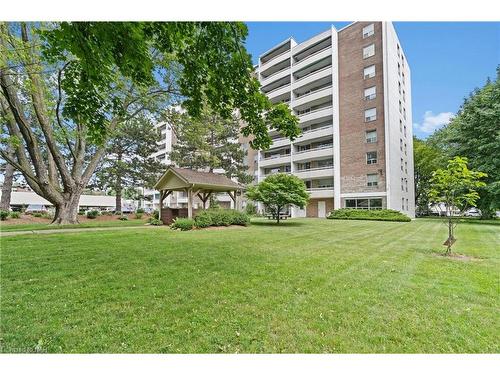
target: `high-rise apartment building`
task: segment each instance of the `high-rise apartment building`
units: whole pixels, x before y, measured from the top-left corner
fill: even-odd
[[[391,22],[355,22],[339,30],[334,27],[299,44],[291,37],[261,55],[256,70],[264,93],[275,103],[287,103],[300,121],[302,135],[292,142],[282,137],[274,130],[270,134],[274,142],[269,150],[259,152],[257,164],[257,177],[260,182],[269,174],[280,172],[291,173],[303,179],[311,195],[311,200],[304,210],[292,209],[293,217],[323,217],[336,208],[378,209],[383,208],[396,209],[414,218],[414,191],[410,68]]]

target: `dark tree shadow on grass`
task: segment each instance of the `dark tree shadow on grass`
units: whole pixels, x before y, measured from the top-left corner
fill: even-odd
[[[276,221],[269,220],[269,221],[258,220],[260,221],[252,221],[251,224],[253,226],[263,226],[284,227],[295,227],[302,226],[306,225],[306,223],[297,221],[290,221],[286,220],[280,221],[279,225]]]

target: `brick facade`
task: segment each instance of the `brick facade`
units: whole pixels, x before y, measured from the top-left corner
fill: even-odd
[[[306,217],[318,217],[318,202],[320,201],[324,201],[326,206],[325,213],[327,216],[334,208],[334,203],[333,198],[313,198],[315,199],[310,199],[307,206],[306,207]]]
[[[341,193],[381,192],[385,190],[385,154],[383,60],[382,31],[382,22],[374,22],[374,35],[367,37],[363,39],[362,31],[363,27],[373,22],[358,22],[347,28],[340,31],[338,35],[339,49],[339,108],[340,138],[340,177]],[[376,107],[377,115],[376,120],[365,123],[364,110]],[[378,173],[379,182],[377,187],[367,187],[366,175]],[[364,89],[376,85],[376,98],[372,100],[364,100]],[[364,60],[362,54],[363,48],[373,43],[375,46],[375,55]],[[365,134],[366,130],[377,130],[377,143],[366,143]],[[370,151],[377,151],[378,163],[370,165],[366,164],[366,153]],[[365,80],[363,74],[364,68],[375,64],[376,76]]]

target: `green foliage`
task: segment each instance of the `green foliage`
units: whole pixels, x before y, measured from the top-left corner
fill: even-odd
[[[35,217],[39,218],[43,217],[43,214],[39,212],[35,212],[34,214],[33,212],[33,217]]]
[[[120,211],[114,211],[114,214],[117,215],[122,215],[122,212]]]
[[[3,221],[7,220],[7,219],[9,216],[9,211],[4,210],[0,210],[0,220]]]
[[[160,226],[163,225],[163,222],[159,219],[152,217],[148,219],[148,221],[150,225],[156,226]]]
[[[484,172],[469,170],[467,163],[467,159],[458,156],[449,161],[446,169],[439,169],[434,172],[430,182],[429,198],[433,203],[444,204],[446,211],[446,220],[448,227],[447,254],[451,254],[451,247],[455,241],[454,232],[456,226],[458,222],[453,218],[453,211],[456,207],[462,211],[468,208],[476,205],[479,195],[477,189],[487,185],[480,180],[487,176]]]
[[[171,223],[171,228],[174,229],[180,229],[181,231],[185,231],[192,230],[194,227],[194,221],[193,219],[185,218],[176,218],[172,224]]]
[[[136,211],[136,213],[144,213],[145,212],[143,208],[138,208]]]
[[[215,169],[223,169],[227,177],[231,178],[236,177],[240,183],[249,183],[251,179],[247,172],[247,167],[244,163],[244,158],[247,153],[238,142],[227,142],[229,140],[238,138],[240,125],[239,119],[234,115],[228,119],[223,118],[207,108],[204,108],[199,118],[194,118],[185,113],[179,113],[172,111],[166,114],[168,121],[175,128],[177,139],[170,154],[171,161],[180,167],[185,167],[193,169],[207,169],[211,172]]]
[[[246,194],[248,198],[254,201],[261,202],[265,205],[266,209],[277,217],[277,221],[279,224],[279,217],[278,213],[287,205],[294,205],[300,208],[304,208],[309,199],[309,194],[306,190],[305,183],[299,178],[293,175],[278,173],[268,177],[257,185],[249,187]]]
[[[155,209],[154,211],[153,209],[152,216],[153,218],[160,219],[159,214],[159,210]]]
[[[198,212],[195,217],[194,221],[196,227],[201,228],[205,228],[211,226],[222,226],[237,225],[246,226],[250,224],[250,218],[246,213],[240,212],[236,210],[218,209],[212,209],[211,209]]]
[[[107,216],[112,216],[113,214],[113,212],[112,211],[104,210],[100,212],[100,215]]]
[[[198,118],[205,103],[224,118],[230,118],[234,110],[238,110],[245,124],[242,132],[247,136],[254,133],[253,145],[257,148],[267,148],[272,143],[268,133],[268,125],[292,139],[299,135],[298,120],[285,105],[273,105],[265,95],[260,92],[260,84],[252,74],[253,67],[251,59],[245,48],[245,40],[248,33],[246,25],[240,22],[63,22],[53,24],[51,28],[40,32],[44,40],[44,56],[52,63],[66,60],[68,55],[74,57],[62,82],[62,86],[67,96],[66,115],[73,117],[77,116],[88,125],[94,137],[103,139],[108,119],[105,112],[118,107],[114,98],[107,96],[117,75],[141,87],[159,86],[161,81],[168,81],[174,70],[179,76],[173,84],[163,90],[174,91],[185,99],[184,104],[189,114]]]
[[[429,142],[444,150],[448,159],[458,156],[466,157],[470,168],[487,174],[483,181],[486,185],[477,189],[480,196],[476,203],[484,216],[489,217],[500,208],[500,90],[500,65],[497,69],[497,76],[494,81],[488,80],[482,88],[474,90],[468,98],[466,98],[459,112],[452,120],[449,125],[436,132],[429,138]]]
[[[86,217],[89,219],[93,219],[97,218],[98,214],[99,216],[99,211],[95,210],[91,210],[86,213]]]
[[[86,210],[84,209],[79,209],[78,214],[79,215],[85,215],[86,214]]]
[[[19,219],[21,215],[21,213],[16,211],[12,211],[11,213],[10,211],[10,217],[14,219]]]
[[[125,221],[129,220],[127,216],[123,215],[119,217],[118,220]]]
[[[257,205],[254,203],[250,201],[248,201],[245,207],[245,211],[247,215],[254,216],[257,214]]]
[[[429,215],[429,199],[430,181],[434,171],[445,166],[446,164],[446,158],[444,152],[427,141],[414,137],[413,141],[414,161],[415,194],[415,200],[416,210],[418,215]]]
[[[137,212],[135,214],[135,218],[138,219],[142,219],[143,215],[143,213]]]
[[[364,220],[385,221],[410,222],[411,220],[409,217],[398,211],[394,210],[387,209],[377,210],[372,210],[352,209],[345,208],[332,211],[327,218],[330,219],[353,220]]]

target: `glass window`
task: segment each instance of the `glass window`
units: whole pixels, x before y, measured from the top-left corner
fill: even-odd
[[[372,24],[365,26],[363,29],[363,38],[366,38],[372,35],[374,35],[374,24]]]
[[[366,142],[369,143],[373,143],[377,142],[377,131],[375,130],[369,130],[371,131],[366,131],[365,136],[366,134]]]
[[[376,164],[377,162],[377,152],[375,151],[371,152],[367,152],[366,155],[367,164]]]
[[[376,120],[376,108],[373,108],[365,110],[365,122],[367,122]]]
[[[378,186],[378,174],[368,174],[367,177],[367,186],[372,186],[370,187]]]
[[[366,209],[370,208],[369,207],[369,200],[367,199],[357,199],[357,208]]]
[[[375,52],[375,45],[373,44],[370,45],[363,48],[363,59],[370,58],[368,57],[374,56]]]
[[[376,98],[376,86],[372,86],[372,87],[367,88],[364,90],[364,94],[365,100],[371,100]]]
[[[402,199],[402,210],[404,210],[404,201],[405,201],[403,197]]]
[[[370,209],[381,209],[382,207],[382,200],[381,198],[378,198],[374,199],[370,199],[369,201]]]
[[[375,76],[376,72],[375,65],[370,65],[372,66],[365,67],[364,70],[364,79],[371,78]]]
[[[346,199],[345,202],[345,207],[348,208],[356,208],[356,200],[354,199]]]

